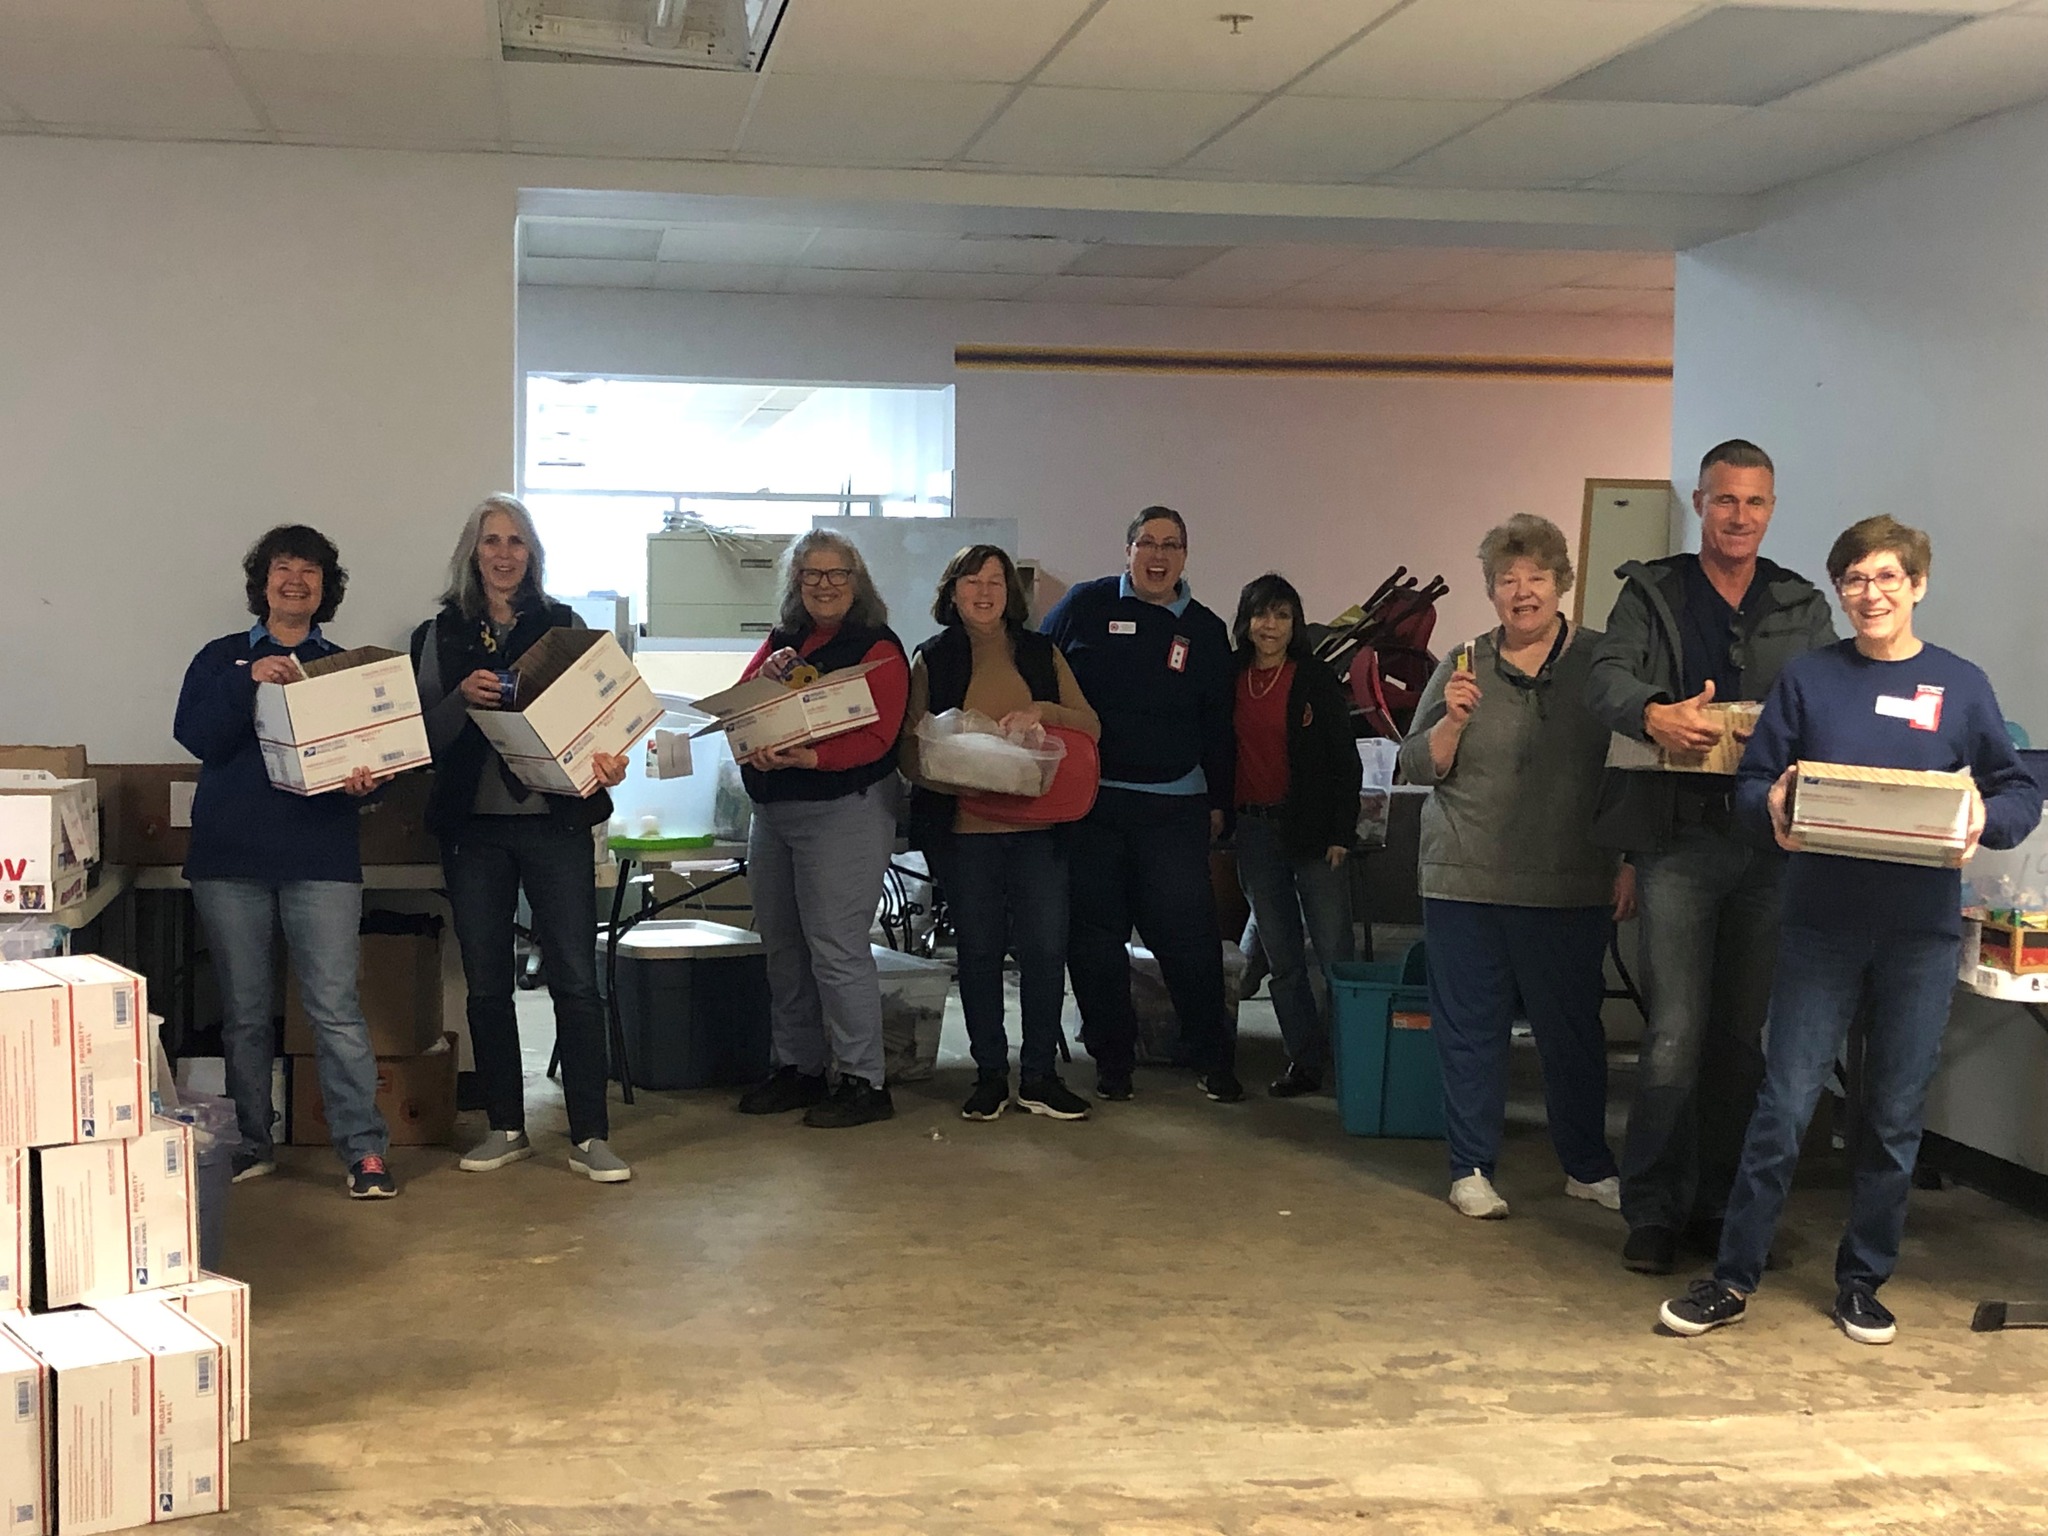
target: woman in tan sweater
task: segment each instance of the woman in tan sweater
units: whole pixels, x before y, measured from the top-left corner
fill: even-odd
[[[1022,1020],[1018,1105],[1031,1113],[1069,1120],[1086,1118],[1090,1105],[1061,1082],[1055,1066],[1064,993],[1068,881],[1063,828],[1021,828],[969,815],[956,804],[958,788],[926,779],[921,770],[916,729],[925,716],[956,708],[977,711],[1009,730],[1035,725],[1068,727],[1099,738],[1099,721],[1053,642],[1027,627],[1028,605],[1014,562],[999,546],[978,543],[956,554],[941,579],[931,612],[944,629],[916,650],[901,744],[901,767],[913,785],[911,841],[925,852],[946,892],[957,943],[960,994],[979,1080],[961,1112],[969,1120],[995,1120],[1009,1104],[1008,1043],[1004,1022],[1003,965],[1006,950],[1014,950],[1019,961]]]

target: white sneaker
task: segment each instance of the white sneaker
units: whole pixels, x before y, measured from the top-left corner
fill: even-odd
[[[568,1161],[570,1169],[600,1183],[623,1182],[630,1180],[632,1173],[630,1166],[615,1154],[604,1139],[592,1139],[573,1144]]]
[[[1484,1174],[1475,1169],[1472,1173],[1453,1182],[1449,1195],[1449,1203],[1462,1214],[1475,1219],[1494,1220],[1506,1218],[1510,1212],[1509,1205]]]
[[[491,1171],[533,1156],[534,1151],[524,1131],[491,1130],[485,1139],[460,1159],[459,1166],[463,1171]]]
[[[1618,1176],[1609,1176],[1603,1179],[1588,1183],[1568,1177],[1565,1186],[1565,1193],[1570,1197],[1595,1203],[1609,1210],[1619,1211],[1622,1204]]]

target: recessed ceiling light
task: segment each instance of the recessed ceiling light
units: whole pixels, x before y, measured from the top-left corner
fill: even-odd
[[[759,71],[788,0],[498,0],[503,58],[514,61],[581,62],[596,61],[747,72]]]

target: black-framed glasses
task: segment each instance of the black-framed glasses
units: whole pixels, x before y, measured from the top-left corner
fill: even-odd
[[[805,568],[799,572],[800,583],[805,587],[814,588],[825,586],[840,588],[847,586],[853,577],[853,569],[845,567],[827,568]]]
[[[1882,594],[1891,595],[1898,593],[1908,584],[1909,578],[1903,571],[1890,570],[1871,575],[1853,572],[1845,575],[1836,583],[1838,592],[1845,598],[1859,597],[1872,588]]]
[[[1157,553],[1177,554],[1185,552],[1186,544],[1178,539],[1156,540],[1148,537],[1136,540],[1132,547],[1138,551],[1149,555]]]

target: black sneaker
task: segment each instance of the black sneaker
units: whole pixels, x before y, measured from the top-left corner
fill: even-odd
[[[1056,1075],[1020,1084],[1017,1100],[1020,1107],[1033,1114],[1068,1121],[1087,1119],[1091,1108],[1088,1101],[1067,1088]]]
[[[962,1118],[974,1121],[993,1121],[999,1118],[1009,1104],[1008,1081],[1006,1077],[981,1077],[960,1111]]]
[[[1684,1336],[1696,1336],[1741,1320],[1746,1314],[1747,1298],[1726,1285],[1709,1278],[1693,1282],[1685,1296],[1666,1301],[1660,1308],[1659,1319],[1669,1330]]]
[[[1209,1099],[1216,1102],[1227,1103],[1241,1102],[1246,1097],[1242,1084],[1230,1070],[1219,1070],[1198,1076],[1197,1083]]]
[[[1669,1227],[1645,1225],[1631,1229],[1622,1251],[1622,1263],[1633,1272],[1660,1275],[1671,1273],[1675,1266],[1679,1235]]]
[[[787,1065],[775,1069],[768,1078],[745,1092],[737,1102],[737,1110],[743,1114],[762,1115],[778,1114],[821,1104],[827,1096],[824,1074],[803,1074],[796,1067]]]
[[[1132,1100],[1134,1090],[1132,1075],[1129,1071],[1118,1071],[1105,1069],[1098,1071],[1096,1089],[1097,1097],[1105,1101],[1120,1102]]]
[[[1863,1285],[1852,1284],[1839,1291],[1832,1312],[1833,1320],[1849,1338],[1856,1342],[1869,1345],[1886,1345],[1895,1339],[1897,1330],[1894,1315]]]
[[[848,1128],[888,1119],[893,1116],[893,1102],[886,1087],[877,1087],[858,1077],[842,1076],[827,1097],[807,1110],[803,1117],[804,1125],[816,1128]]]
[[[351,1166],[347,1183],[348,1195],[353,1199],[385,1199],[395,1197],[399,1192],[382,1156],[370,1155],[359,1160]]]
[[[1290,1098],[1314,1094],[1321,1089],[1321,1080],[1319,1076],[1295,1063],[1290,1062],[1283,1074],[1268,1085],[1268,1095],[1277,1098]]]

